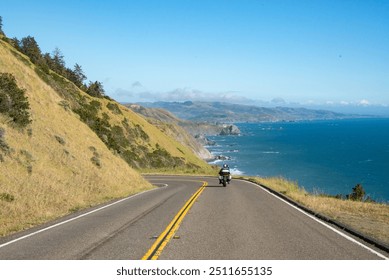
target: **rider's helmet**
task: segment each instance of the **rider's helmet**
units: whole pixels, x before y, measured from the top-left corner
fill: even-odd
[[[223,168],[229,168],[229,167],[226,163],[225,165],[224,163]]]

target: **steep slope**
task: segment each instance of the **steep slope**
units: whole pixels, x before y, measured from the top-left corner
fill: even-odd
[[[18,87],[24,89],[28,98],[32,122],[25,129],[17,128],[7,116],[0,114],[0,232],[1,236],[30,226],[109,199],[125,196],[152,187],[137,171],[129,166],[155,171],[156,166],[161,170],[174,170],[178,168],[182,172],[192,172],[205,171],[209,169],[205,162],[196,157],[190,150],[168,136],[135,113],[111,100],[94,98],[79,90],[75,85],[53,72],[45,72],[33,65],[27,57],[18,52],[6,42],[0,40],[0,73],[11,73],[16,80]]]
[[[154,108],[148,108],[135,104],[126,104],[125,106],[147,118],[149,122],[158,127],[167,134],[174,138],[179,142],[184,145],[190,147],[195,154],[199,157],[206,160],[213,158],[212,154],[199,143],[188,131],[191,128],[201,126],[195,123],[178,119],[174,115],[167,111],[162,109]],[[199,127],[197,130],[200,131]]]
[[[121,157],[131,166],[145,172],[167,171],[185,173],[207,172],[211,169],[205,162],[194,155],[191,149],[180,143],[173,138],[168,136],[163,129],[157,127],[151,124],[138,114],[108,98],[93,98],[80,91],[74,84],[52,72],[47,74],[38,69],[36,72],[64,98],[59,104],[66,110],[72,111],[79,115],[80,119],[89,126],[110,149],[113,152]]]
[[[2,157],[0,164],[0,191],[2,195],[0,201],[0,235],[19,230],[28,226],[65,214],[70,211],[98,203],[106,199],[124,196],[149,188],[150,184],[120,158],[114,155],[89,127],[78,119],[77,115],[64,109],[59,104],[61,99],[55,91],[38,77],[34,71],[32,65],[27,65],[13,54],[14,50],[7,44],[0,40],[0,71],[4,73],[11,73],[16,79],[18,86],[26,90],[31,110],[32,123],[26,129],[21,129],[14,126],[6,116],[0,114],[0,127],[3,132],[2,143],[8,147],[8,151],[0,150]]]

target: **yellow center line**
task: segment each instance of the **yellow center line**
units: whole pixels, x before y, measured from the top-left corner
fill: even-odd
[[[160,235],[148,251],[143,257],[142,260],[157,260],[165,247],[169,242],[172,238],[179,227],[182,221],[196,200],[200,195],[203,191],[207,185],[207,182],[203,182],[203,184],[196,193],[191,196],[191,197],[181,209],[169,224],[166,228]]]

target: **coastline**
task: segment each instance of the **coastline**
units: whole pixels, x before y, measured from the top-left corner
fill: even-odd
[[[242,132],[239,136],[209,136],[210,140],[216,143],[211,146],[205,146],[213,156],[213,160],[207,160],[211,165],[219,165],[225,162],[240,175],[266,177],[283,177],[293,181],[298,181],[301,186],[312,193],[335,195],[342,194],[346,196],[355,185],[360,184],[366,189],[366,195],[379,202],[389,202],[389,190],[384,183],[389,179],[386,169],[389,151],[389,147],[385,140],[388,133],[389,119],[377,119],[312,121],[296,122],[288,122],[244,124],[236,124]]]
[[[279,195],[287,198],[304,209],[306,211],[325,221],[329,222],[373,245],[385,251],[389,251],[389,203],[355,201],[348,199],[340,199],[324,193],[312,193],[307,191],[294,182],[281,177],[271,177],[267,178],[256,176],[247,176],[241,171],[235,168],[233,176],[237,179],[244,179],[261,185],[275,192]],[[213,160],[207,163],[217,166],[227,162],[231,158],[209,151],[214,156]],[[209,146],[204,146],[207,150],[218,145],[217,141],[213,139],[215,145]]]

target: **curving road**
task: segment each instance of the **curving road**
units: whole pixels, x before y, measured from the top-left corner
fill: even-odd
[[[388,258],[387,254],[370,248],[358,241],[291,206],[260,187],[245,181],[235,180],[225,188],[219,185],[216,178],[169,176],[147,176],[148,180],[157,185],[156,189],[77,214],[72,215],[43,226],[5,238],[0,239],[0,259],[141,259],[255,259],[291,259],[295,260],[308,259],[379,259]]]

